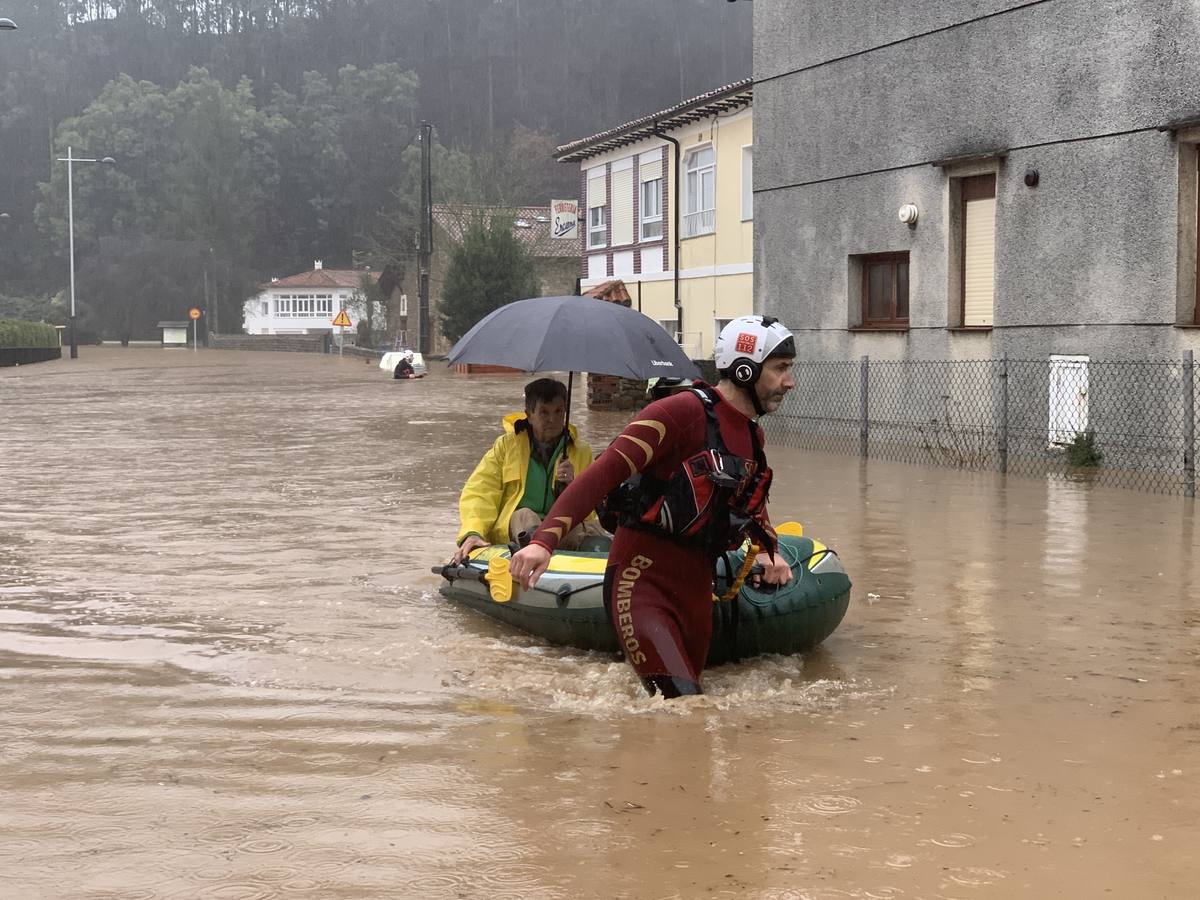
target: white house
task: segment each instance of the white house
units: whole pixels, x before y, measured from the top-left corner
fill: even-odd
[[[361,291],[361,280],[364,274],[376,281],[379,273],[348,269],[324,269],[321,260],[315,260],[313,270],[281,278],[274,278],[244,304],[244,331],[249,334],[286,335],[290,334],[307,335],[338,332],[332,322],[339,311],[345,309],[354,327],[347,330],[347,335],[352,335],[359,322],[366,314],[366,301]],[[383,326],[384,310],[377,304],[374,320],[379,328]]]

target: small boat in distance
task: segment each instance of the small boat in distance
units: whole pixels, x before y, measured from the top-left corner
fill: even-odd
[[[396,378],[419,378],[427,374],[427,367],[422,354],[411,350],[398,350],[384,353],[380,360],[379,367]],[[402,360],[407,358],[413,370],[410,375],[397,375],[396,370]]]

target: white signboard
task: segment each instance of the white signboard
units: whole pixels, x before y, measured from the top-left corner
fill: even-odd
[[[551,200],[552,237],[558,239],[578,240],[578,222],[579,204],[577,200]]]

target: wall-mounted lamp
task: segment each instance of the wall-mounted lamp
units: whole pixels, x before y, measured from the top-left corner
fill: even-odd
[[[1026,186],[1031,188],[1037,186],[1040,180],[1040,175],[1038,170],[1034,168],[1028,168],[1024,174],[1024,183]]]
[[[898,217],[900,222],[911,227],[915,226],[919,217],[919,212],[918,207],[914,204],[908,203],[901,206],[898,211]]]

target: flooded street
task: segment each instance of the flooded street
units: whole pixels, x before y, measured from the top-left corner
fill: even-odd
[[[839,552],[854,583],[850,612],[837,632],[810,656],[753,660],[708,672],[705,697],[671,704],[645,697],[628,667],[607,657],[552,649],[444,601],[429,567],[450,557],[460,485],[520,399],[522,377],[456,377],[434,362],[428,379],[398,383],[364,360],[306,355],[82,347],[80,357],[0,371],[0,897],[176,898],[357,897],[482,898],[806,898],[1193,897],[1200,868],[1200,567],[1195,501],[1071,484],[929,469],[767,447],[777,475],[771,518],[796,520]],[[584,411],[577,391],[574,418],[594,447],[604,447],[627,416]]]

